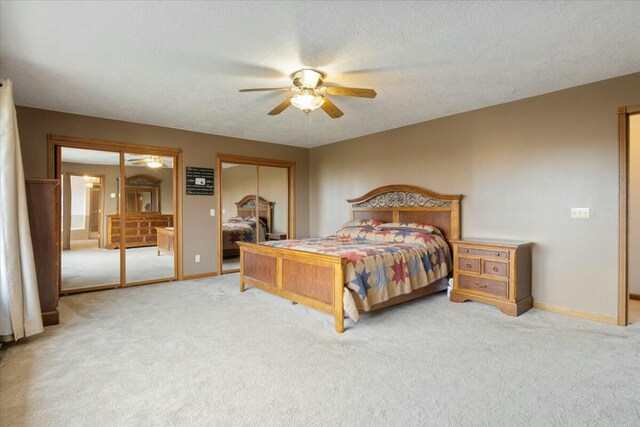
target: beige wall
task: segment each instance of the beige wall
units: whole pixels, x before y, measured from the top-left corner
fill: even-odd
[[[29,177],[45,177],[47,173],[47,134],[54,134],[159,146],[179,147],[183,149],[183,177],[187,166],[215,168],[215,155],[222,153],[289,160],[296,161],[296,233],[302,237],[307,236],[309,228],[308,193],[308,157],[309,153],[307,149],[166,128],[23,107],[17,107],[17,111],[25,173]],[[209,211],[217,207],[215,196],[187,196],[182,188],[183,199],[184,245],[184,275],[213,272],[217,270],[216,238],[217,240],[216,218],[210,216]],[[195,263],[194,259],[195,254],[201,254],[201,263]],[[213,116],[209,120],[216,120]]]
[[[640,114],[630,116],[630,163],[629,186],[629,259],[628,265],[629,289],[630,293],[640,294]]]
[[[375,187],[388,184],[414,184],[440,192],[463,194],[462,211],[462,232],[465,237],[487,237],[529,240],[535,242],[533,254],[533,293],[536,301],[614,316],[617,311],[618,172],[617,106],[640,104],[640,73],[631,75],[448,117],[312,149],[310,157],[310,218],[312,235],[325,235],[334,232],[348,217],[349,208],[345,199],[361,195]],[[591,207],[591,220],[578,220],[569,218],[570,207]]]

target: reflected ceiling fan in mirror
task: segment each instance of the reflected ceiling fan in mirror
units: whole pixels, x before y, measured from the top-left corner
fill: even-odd
[[[292,82],[294,87],[241,89],[240,92],[288,91],[291,92],[291,96],[287,98],[267,114],[272,115],[278,115],[292,104],[307,114],[316,109],[321,108],[333,119],[341,117],[344,114],[326,95],[359,97],[366,98],[375,98],[377,94],[373,89],[323,86],[325,75],[318,71],[310,69],[303,69],[291,74]]]
[[[162,157],[158,156],[147,156],[147,157],[136,159],[130,159],[126,161],[133,166],[146,166],[155,169],[167,166]]]

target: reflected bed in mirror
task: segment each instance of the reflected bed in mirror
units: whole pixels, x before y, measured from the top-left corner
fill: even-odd
[[[256,205],[256,194],[251,194],[243,197],[240,201],[236,202],[236,215],[228,218],[224,221],[222,226],[223,240],[223,259],[239,257],[239,250],[238,241],[247,242],[266,241],[266,236],[270,229],[273,207],[273,203],[258,196],[258,202]],[[259,215],[256,220],[256,210]]]

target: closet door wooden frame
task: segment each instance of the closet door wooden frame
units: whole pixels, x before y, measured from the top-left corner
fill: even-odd
[[[288,203],[287,234],[289,239],[295,238],[295,161],[281,160],[252,157],[227,154],[218,154],[216,157],[215,182],[217,197],[218,226],[217,229],[218,234],[217,239],[218,274],[223,274],[239,272],[239,269],[228,270],[223,272],[223,259],[222,242],[223,238],[222,227],[222,163],[232,163],[256,166],[256,196],[259,196],[259,167],[262,166],[286,168],[288,173]],[[256,205],[256,217],[258,216],[257,207]],[[259,233],[256,233],[257,240]]]
[[[174,276],[170,278],[161,278],[130,283],[126,283],[126,245],[120,245],[120,284],[82,288],[74,290],[61,291],[62,295],[76,292],[143,285],[183,279],[183,268],[182,201],[182,149],[178,148],[153,146],[85,138],[63,136],[51,134],[47,136],[48,142],[48,169],[47,174],[50,179],[55,179],[61,170],[61,151],[62,147],[84,149],[89,149],[119,153],[120,157],[120,170],[119,191],[121,195],[125,193],[125,166],[124,159],[125,153],[130,154],[155,155],[160,156],[173,157],[174,161],[173,170],[173,209],[175,233]],[[120,197],[119,204],[119,210],[122,222],[126,221],[125,205],[126,201],[124,197]],[[58,205],[56,215],[61,216],[60,207]],[[62,269],[59,269],[58,273],[61,284]],[[61,251],[58,252],[58,262],[61,258]]]
[[[618,276],[618,310],[617,323],[621,326],[628,326],[628,302],[629,298],[628,277],[628,224],[629,174],[630,133],[629,122],[629,116],[633,115],[640,114],[640,104],[631,106],[619,107],[618,112],[619,156],[619,247],[618,251],[619,255]]]

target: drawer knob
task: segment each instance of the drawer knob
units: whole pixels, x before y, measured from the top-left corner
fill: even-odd
[[[465,253],[469,253],[469,249],[465,249],[464,251]]]
[[[466,266],[467,268],[471,268],[472,266],[472,264],[471,263],[467,263]]]
[[[496,256],[500,257],[498,256],[502,255],[498,252],[496,252]]]
[[[475,285],[482,289],[487,288],[488,285],[486,284],[482,284],[478,282],[475,282]]]
[[[499,270],[499,268],[494,266],[493,269],[494,272],[498,272]]]

